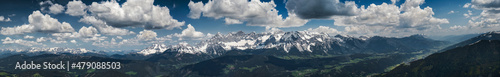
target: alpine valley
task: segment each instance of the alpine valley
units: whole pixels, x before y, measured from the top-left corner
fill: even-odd
[[[500,61],[499,56],[500,36],[500,32],[492,32],[484,33],[461,42],[455,43],[450,41],[429,39],[424,35],[414,35],[403,37],[364,36],[356,37],[345,35],[331,35],[324,33],[302,31],[282,32],[282,31],[258,33],[245,33],[241,31],[225,34],[219,33],[212,37],[193,45],[185,43],[181,43],[173,45],[156,44],[139,51],[99,51],[86,49],[54,48],[34,48],[11,50],[0,50],[0,76],[18,76],[23,77],[28,76],[39,75],[49,77],[84,76],[105,77],[109,76],[132,77],[204,77],[208,76],[225,77],[299,77],[307,76],[322,77],[358,77],[362,76],[417,77],[423,76],[427,77],[442,76],[479,76],[496,77],[500,76]],[[69,71],[63,70],[12,70],[16,62],[23,62],[21,61],[48,62],[70,61],[87,62],[121,62],[122,69],[96,70],[73,70]]]

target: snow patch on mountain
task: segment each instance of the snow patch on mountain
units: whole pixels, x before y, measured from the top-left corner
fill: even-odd
[[[237,42],[225,42],[224,45],[231,46],[238,46],[251,45],[255,44],[256,40],[241,40]]]

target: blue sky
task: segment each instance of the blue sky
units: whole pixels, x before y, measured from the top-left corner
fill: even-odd
[[[271,29],[279,29],[285,31],[312,31],[323,32],[333,35],[339,34],[357,36],[363,35],[397,37],[419,34],[424,34],[432,36],[441,36],[476,33],[499,30],[500,19],[494,16],[500,16],[497,11],[500,7],[493,6],[489,7],[488,5],[500,4],[500,0],[477,0],[473,2],[469,0],[380,0],[268,0],[184,0],[123,0],[113,1],[105,0],[101,1],[91,0],[74,1],[62,0],[13,0],[0,2],[0,24],[1,28],[0,43],[0,49],[40,47],[56,47],[83,48],[99,50],[127,50],[142,49],[154,43],[163,43],[169,45],[185,42],[192,44],[215,35],[219,32],[223,34],[240,31],[261,33]],[[77,8],[71,6],[82,7]]]

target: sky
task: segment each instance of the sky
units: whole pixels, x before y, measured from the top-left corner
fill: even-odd
[[[417,34],[422,34],[432,36],[440,36],[469,34],[500,30],[500,0],[374,0],[101,0],[5,0],[0,3],[0,49],[14,49],[64,47],[69,48],[83,48],[95,50],[140,50],[156,43],[170,45],[184,43],[195,44],[200,41],[211,37],[218,33],[225,34],[240,31],[247,33],[253,32],[260,33],[276,30],[289,31],[304,31],[323,32],[331,35],[370,36],[402,37]]]

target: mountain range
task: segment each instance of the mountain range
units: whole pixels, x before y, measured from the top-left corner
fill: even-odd
[[[237,50],[279,50],[278,53],[293,53],[297,52],[302,53],[329,54],[341,54],[364,53],[375,53],[399,51],[413,52],[414,51],[423,50],[434,47],[441,46],[445,44],[449,44],[449,42],[439,41],[428,39],[421,35],[414,35],[407,37],[400,38],[376,36],[370,37],[365,36],[355,37],[344,35],[340,35],[331,36],[327,34],[314,32],[302,31],[283,32],[281,31],[275,32],[257,33],[253,32],[247,34],[241,31],[237,32],[229,33],[225,35],[220,33],[209,39],[200,42],[194,45],[189,45],[186,43],[180,43],[176,45],[155,44],[138,52],[130,51],[102,51],[90,50],[83,48],[75,48],[77,49],[56,47],[50,48],[38,48],[16,49],[2,49],[2,54],[12,54],[21,53],[25,54],[34,53],[40,54],[45,53],[59,54],[63,53],[76,54],[82,54],[89,53],[105,55],[124,54],[140,54],[144,56],[155,54],[160,54],[164,52],[177,52],[180,54],[198,54],[221,55],[228,51]]]
[[[181,54],[185,53],[190,54],[203,54],[222,55],[228,51],[237,50],[243,51],[248,50],[250,51],[255,50],[277,50],[278,53],[303,53],[326,54],[341,54],[364,53],[381,53],[398,51],[403,52],[411,52],[429,49],[430,48],[435,48],[443,45],[450,44],[447,42],[434,40],[426,38],[422,35],[414,35],[407,37],[400,38],[376,36],[370,37],[363,36],[359,37],[355,37],[344,35],[329,36],[328,34],[324,34],[304,31],[283,32],[263,33],[257,34],[253,32],[246,34],[240,30],[239,32],[231,33],[224,35],[219,33],[207,40],[201,42],[195,45],[180,44],[167,46],[162,44],[156,44],[136,53],[146,55],[156,54],[160,54],[164,52],[178,52]]]
[[[391,37],[373,36],[369,37],[365,36],[356,37],[345,35],[339,35],[331,36],[327,34],[303,31],[282,32],[250,33],[245,33],[241,31],[226,34],[219,33],[211,38],[192,45],[185,43],[180,43],[175,45],[155,44],[140,51],[132,52],[123,52],[122,54],[108,53],[101,51],[82,49],[52,48],[54,49],[32,49],[37,51],[14,51],[10,54],[6,54],[7,57],[1,59],[0,70],[8,75],[17,74],[29,74],[27,76],[39,73],[44,76],[74,75],[83,76],[87,75],[104,76],[111,74],[118,76],[172,76],[176,77],[183,76],[192,76],[196,77],[201,76],[244,77],[267,76],[293,76],[297,77],[310,76],[408,76],[438,76],[443,75],[438,73],[431,73],[437,71],[427,71],[434,67],[440,71],[447,71],[441,67],[447,67],[446,64],[440,63],[448,60],[455,64],[449,68],[467,65],[462,63],[474,63],[468,61],[480,61],[479,64],[483,63],[487,63],[487,65],[478,65],[479,73],[474,73],[468,74],[465,76],[498,76],[494,71],[499,69],[495,65],[498,61],[494,56],[498,57],[495,50],[499,39],[500,32],[489,32],[456,44],[450,42],[434,40],[427,38],[423,35],[413,35],[405,37]],[[73,72],[61,72],[59,71],[49,72],[42,70],[32,70],[28,71],[18,70],[12,71],[10,65],[15,62],[24,60],[43,61],[58,61],[62,60],[81,61],[115,61],[122,62],[126,69],[114,70],[80,70]],[[473,54],[468,57],[449,55],[466,55]],[[430,58],[440,58],[438,62]],[[478,64],[477,62],[467,66],[473,66]],[[466,74],[455,74],[455,76],[462,76]],[[459,70],[464,69],[449,69],[452,71]],[[448,56],[439,56],[442,54],[448,54]],[[469,72],[457,71],[463,73],[471,73]],[[482,55],[481,57],[473,57]],[[434,65],[430,67],[427,65]],[[413,71],[415,68],[417,72]]]

